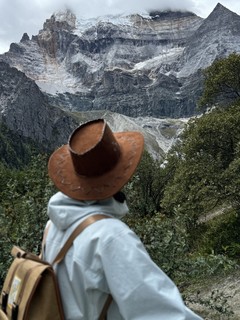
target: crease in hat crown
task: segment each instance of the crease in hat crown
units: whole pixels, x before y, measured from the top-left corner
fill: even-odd
[[[80,175],[87,176],[96,176],[101,175],[107,171],[112,169],[119,159],[121,151],[117,141],[114,136],[111,130],[107,124],[103,119],[98,119],[86,123],[74,130],[72,134],[69,139],[68,145],[74,168],[76,173]]]
[[[125,185],[134,173],[143,153],[144,145],[144,139],[142,133],[134,131],[113,132],[104,119],[97,119],[85,123],[81,125],[73,131],[67,143],[53,152],[48,163],[48,172],[49,176],[57,188],[66,195],[77,200],[96,200],[105,199],[113,195]]]

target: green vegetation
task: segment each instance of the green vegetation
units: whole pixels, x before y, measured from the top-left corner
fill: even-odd
[[[240,109],[238,105],[222,109],[216,109],[211,112],[189,122],[182,136],[182,143],[174,149],[172,153],[168,155],[171,162],[175,164],[175,172],[173,178],[166,186],[162,204],[165,208],[166,212],[174,213],[175,212],[181,213],[190,218],[188,229],[194,231],[200,216],[221,206],[233,206],[238,212],[239,202],[238,196],[239,192],[238,176],[239,166],[240,116]]]
[[[128,196],[128,201],[131,205],[131,213],[142,216],[151,216],[160,211],[161,209],[161,200],[163,195],[164,187],[167,177],[160,168],[160,164],[159,161],[153,159],[149,153],[145,151],[136,173],[132,179],[125,188],[125,192]]]
[[[47,202],[54,189],[48,178],[46,169],[47,165],[47,156],[38,155],[34,157],[27,167],[23,167],[21,170],[11,169],[0,163],[0,175],[1,179],[0,190],[0,270],[0,286],[4,277],[8,265],[11,260],[10,252],[13,245],[17,245],[29,251],[39,253],[42,235],[47,218],[46,211]]]
[[[182,291],[186,292],[189,285],[193,283],[197,284],[217,276],[222,277],[239,268],[240,240],[239,228],[240,221],[240,105],[237,92],[236,99],[230,104],[223,107],[219,105],[211,111],[193,119],[188,123],[179,142],[165,158],[163,164],[155,160],[146,151],[134,176],[125,188],[131,213],[125,217],[125,221],[141,238],[153,260],[174,280]],[[2,281],[11,258],[9,253],[13,244],[19,245],[28,250],[39,252],[42,233],[47,219],[46,210],[48,200],[55,191],[47,175],[47,156],[41,155],[35,155],[27,165],[19,167],[20,161],[11,162],[11,166],[7,165],[5,156],[6,150],[11,150],[12,158],[17,159],[14,150],[2,132],[5,149],[1,152],[0,175],[1,179],[0,192],[0,277]],[[227,77],[232,80],[230,71],[235,72],[235,67],[240,63],[240,57],[234,54],[227,59],[216,62],[207,72],[206,86],[216,83],[211,90],[206,89],[202,98],[206,100],[219,97],[219,93],[216,88],[224,77],[215,76],[219,69],[215,66],[221,66],[222,74],[227,70]],[[232,315],[223,294],[214,292],[210,300],[186,295],[186,301],[192,302],[196,298],[198,302],[204,304],[211,303],[209,307],[219,314]],[[231,62],[234,63],[234,68],[230,68]]]
[[[239,54],[233,53],[226,58],[216,60],[212,65],[205,69],[203,73],[205,78],[204,91],[199,103],[199,108],[210,108],[213,106],[225,106],[230,105],[240,99],[240,63]]]
[[[30,161],[32,154],[37,152],[32,142],[27,139],[23,139],[21,136],[16,133],[14,133],[7,128],[5,124],[0,122],[0,162],[8,167],[13,168],[19,168],[26,164]]]

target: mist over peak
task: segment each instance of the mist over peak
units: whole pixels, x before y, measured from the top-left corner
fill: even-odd
[[[63,2],[65,7],[71,10],[78,16],[92,17],[103,16],[111,14],[141,14],[148,13],[154,11],[194,11],[195,5],[193,0],[185,0],[181,1],[175,0],[164,0],[159,2],[159,0],[148,0],[147,2],[144,0],[132,0],[131,2],[127,1],[117,0],[99,0],[97,1],[93,1],[90,3],[83,1],[81,6],[79,5],[79,1],[70,1],[67,3]]]
[[[162,20],[167,19],[184,18],[184,17],[197,16],[193,13],[188,11],[173,11],[167,10],[169,11],[151,11],[149,12],[149,16],[156,20],[156,19],[160,19]]]

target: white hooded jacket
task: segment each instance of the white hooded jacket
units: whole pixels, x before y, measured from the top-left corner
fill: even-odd
[[[108,320],[202,320],[186,307],[176,286],[156,264],[151,260],[142,243],[131,229],[119,219],[129,211],[125,201],[122,205],[113,198],[99,201],[80,201],[74,200],[59,192],[50,199],[48,207],[48,214],[51,222],[46,241],[44,257],[47,261],[52,262],[59,251],[77,225],[87,217],[97,213],[103,213],[112,217],[112,219],[104,219],[96,222],[85,229],[75,240],[62,262],[56,267],[66,320],[97,320],[109,293],[111,293],[113,299],[108,312]]]

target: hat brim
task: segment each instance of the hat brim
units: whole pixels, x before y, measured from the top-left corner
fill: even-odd
[[[144,139],[141,133],[137,132],[116,132],[114,135],[120,147],[121,153],[119,160],[115,166],[110,170],[101,175],[92,177],[80,175],[77,174],[74,169],[68,144],[61,147],[54,152],[49,159],[48,168],[48,172],[51,179],[57,188],[66,195],[77,200],[100,200],[110,197],[120,190],[129,180],[135,171],[140,161],[144,147]]]

